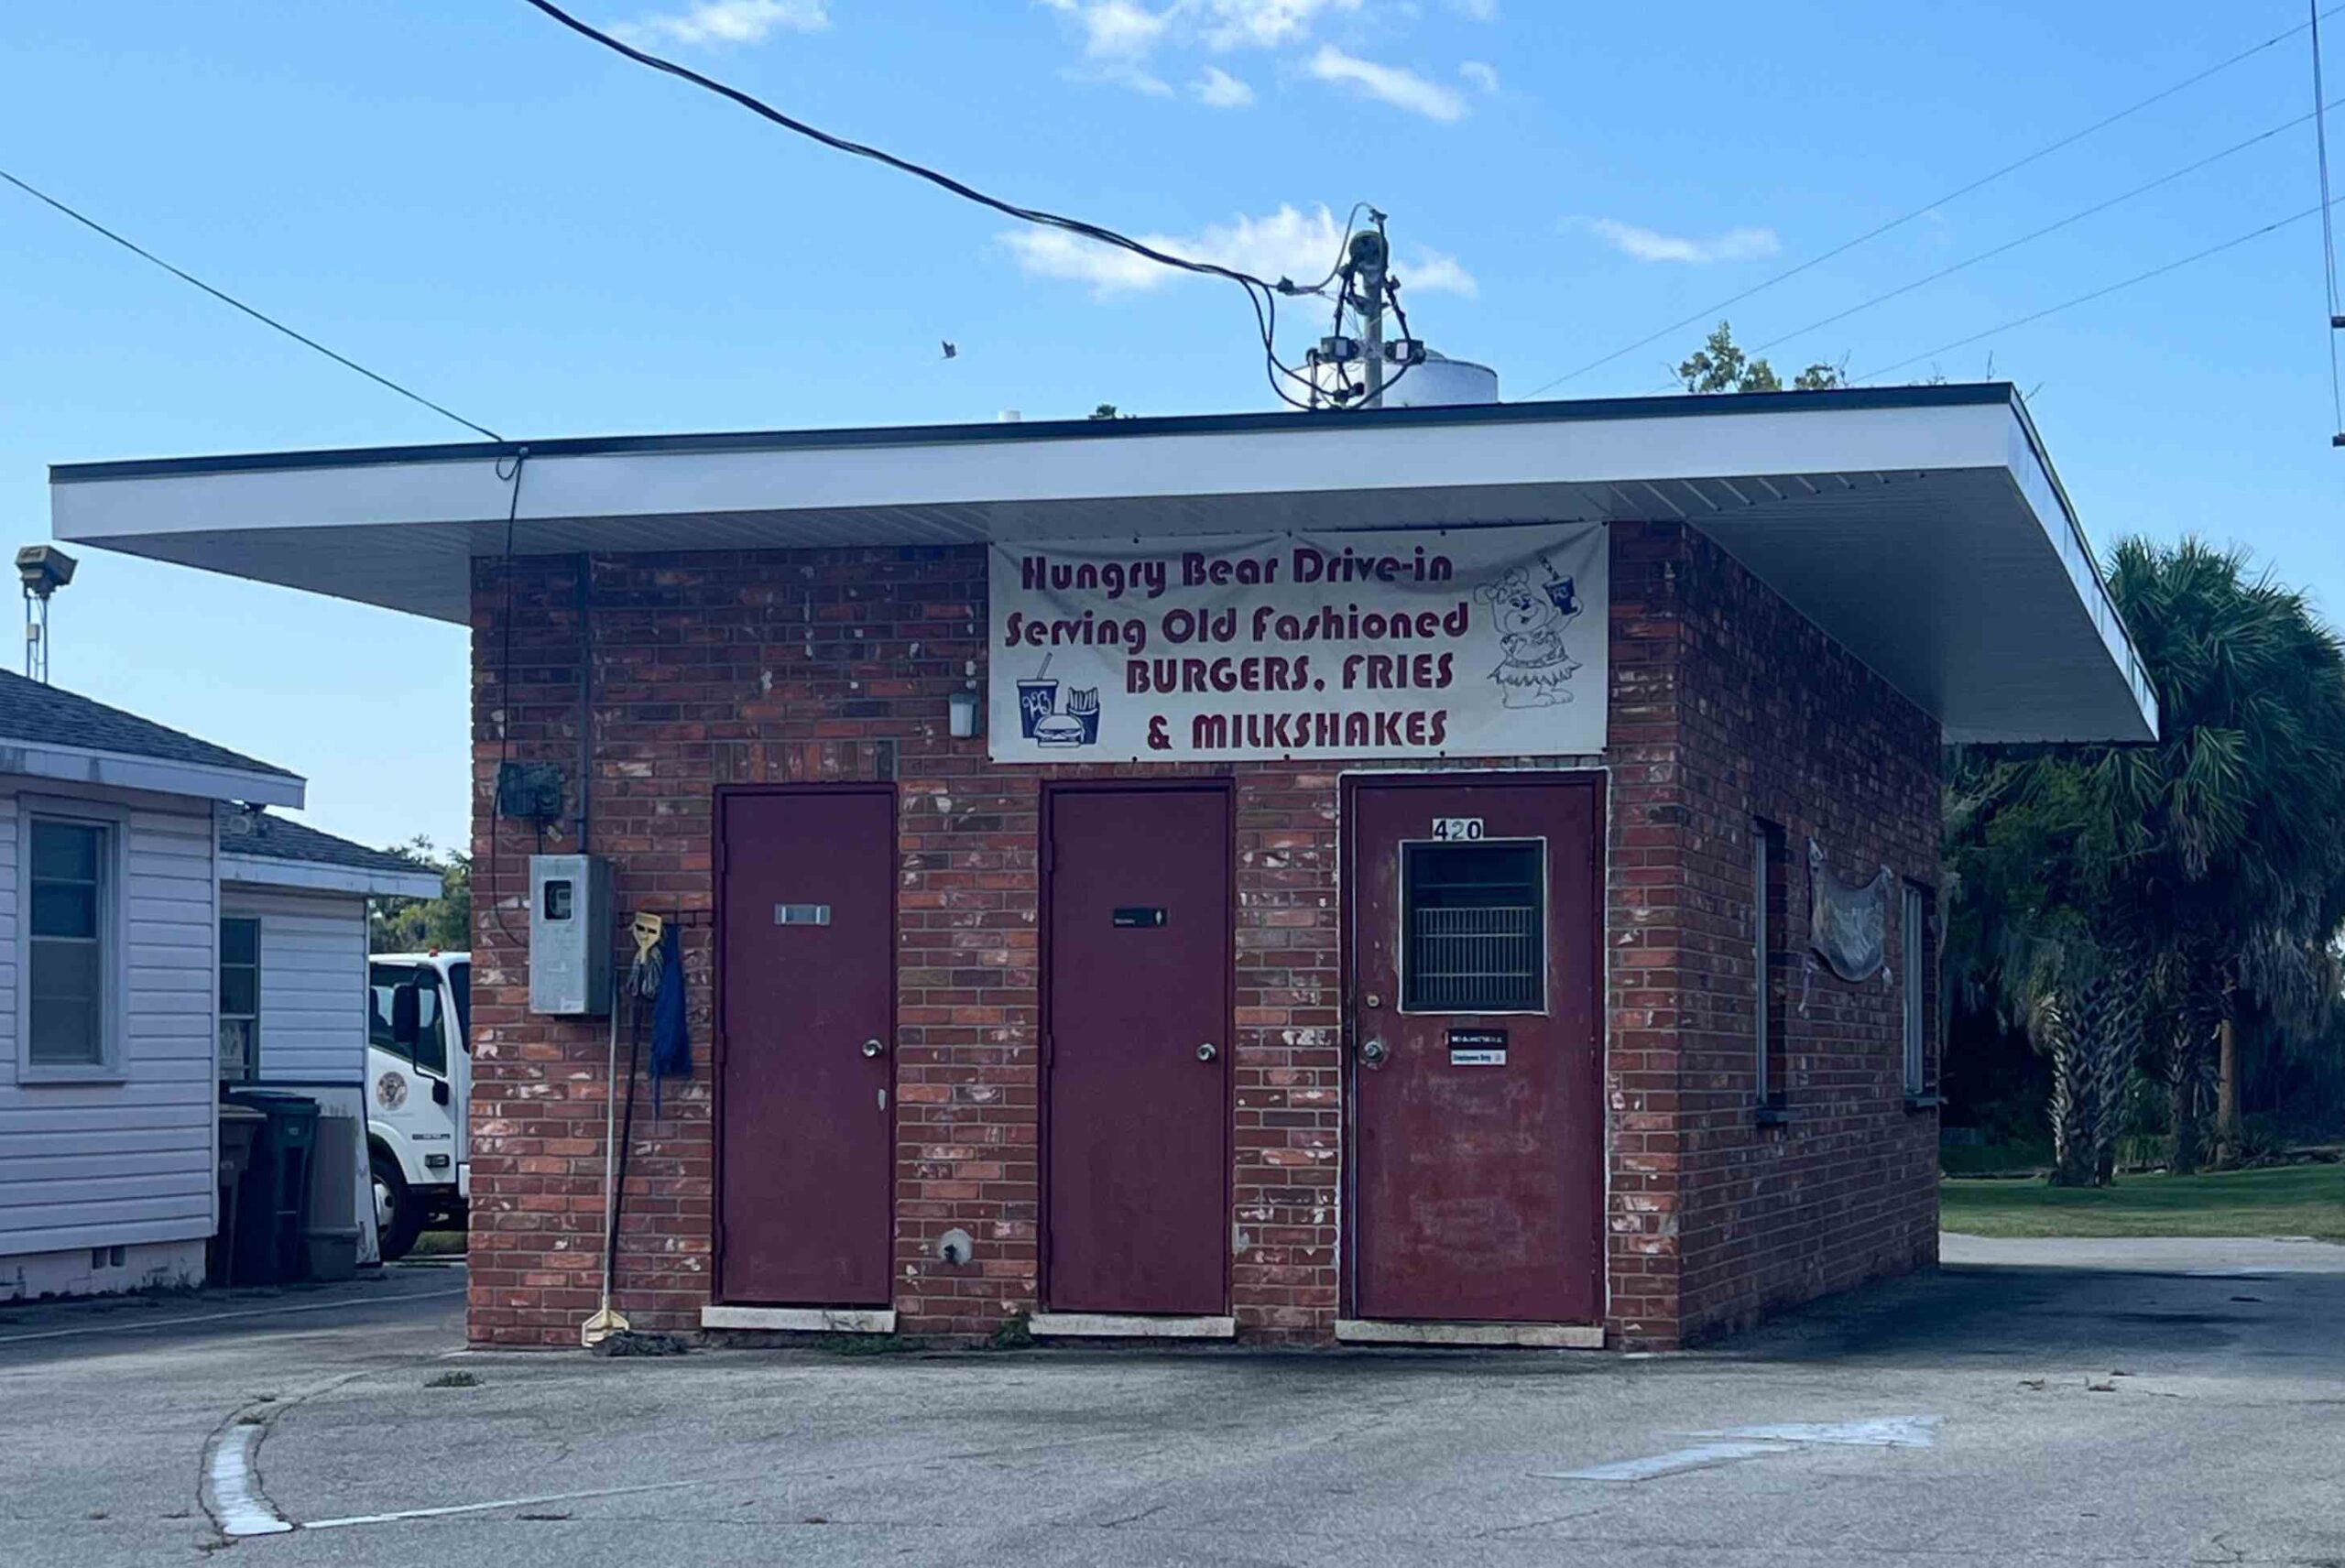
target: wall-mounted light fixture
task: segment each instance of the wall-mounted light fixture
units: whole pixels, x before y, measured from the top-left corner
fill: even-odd
[[[975,690],[965,689],[953,691],[948,697],[949,734],[954,739],[971,739],[978,734],[978,694]]]

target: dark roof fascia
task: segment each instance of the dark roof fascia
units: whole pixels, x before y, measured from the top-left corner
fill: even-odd
[[[2006,404],[2024,414],[2010,382],[1990,382],[1805,392],[1690,395],[1360,410],[1314,418],[1287,411],[786,430],[561,438],[544,441],[459,442],[51,464],[49,474],[53,485],[153,477],[357,467],[529,457],[709,453],[1207,434],[1322,430],[1340,424],[1388,428],[1565,423],[1719,415],[1901,409]]]

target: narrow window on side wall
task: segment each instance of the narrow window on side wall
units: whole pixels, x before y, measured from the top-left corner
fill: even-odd
[[[1781,1106],[1783,1099],[1783,954],[1787,920],[1783,828],[1764,820],[1753,820],[1751,830],[1752,961],[1754,979],[1753,1047],[1755,1101],[1763,1110]]]
[[[1926,982],[1930,949],[1927,938],[1927,890],[1909,882],[1903,887],[1901,926],[1903,987],[1903,1074],[1904,1094],[1911,1099],[1925,1095],[1928,1029]]]
[[[256,1076],[259,1010],[259,920],[247,917],[224,917],[220,922],[219,1001],[219,1076],[224,1083],[247,1083]]]

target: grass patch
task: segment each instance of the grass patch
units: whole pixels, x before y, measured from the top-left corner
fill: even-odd
[[[2066,1189],[2034,1181],[1947,1180],[1941,1182],[1941,1224],[1946,1230],[1991,1237],[2268,1236],[2302,1235],[2345,1243],[2345,1164],[2307,1164],[2188,1176],[2153,1174],[2121,1176],[2115,1187],[2101,1189]]]
[[[464,1257],[467,1249],[467,1233],[461,1229],[426,1230],[419,1235],[408,1257],[411,1258]]]
[[[468,1388],[479,1386],[481,1379],[470,1371],[452,1370],[438,1374],[424,1384],[425,1388]]]

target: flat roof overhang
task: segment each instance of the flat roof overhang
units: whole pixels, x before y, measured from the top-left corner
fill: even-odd
[[[2156,737],[2156,702],[2036,432],[2009,384],[1516,404],[1305,416],[1286,413],[475,443],[59,465],[50,470],[55,538],[465,624],[472,560],[512,550],[525,555],[953,544],[1056,538],[1151,537],[1568,521],[1681,519],[1714,539],[1812,620],[1940,722],[1951,741],[2146,741]]]

